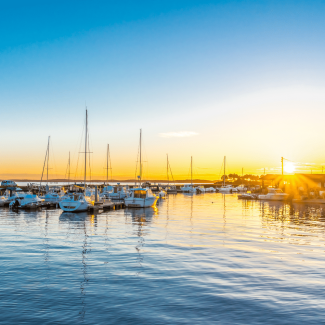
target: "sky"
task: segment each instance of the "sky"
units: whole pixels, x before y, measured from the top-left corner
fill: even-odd
[[[325,21],[325,1],[295,1],[240,1],[176,0],[152,1],[12,1],[0,2],[0,103],[1,123],[0,160],[0,179],[38,179],[42,173],[48,138],[50,136],[50,178],[66,177],[69,152],[71,152],[71,177],[83,178],[83,135],[86,105],[88,110],[91,178],[105,178],[106,148],[109,143],[113,179],[134,179],[138,150],[140,128],[143,133],[144,177],[150,179],[166,179],[166,154],[175,179],[188,179],[190,175],[190,161],[193,156],[193,178],[217,180],[222,174],[223,156],[227,157],[227,173],[261,174],[281,172],[281,156],[295,164],[297,171],[321,173],[321,165],[325,165],[323,132],[325,117],[325,45],[324,41]]]

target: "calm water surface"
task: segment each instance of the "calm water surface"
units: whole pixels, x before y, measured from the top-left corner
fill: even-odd
[[[278,202],[247,202],[238,200],[236,195],[209,194],[193,196],[177,194],[159,202],[156,209],[119,210],[95,215],[66,213],[59,210],[47,210],[35,212],[14,212],[4,208],[0,210],[1,259],[0,280],[0,324],[69,324],[73,323],[96,324],[299,324],[325,324],[325,253],[325,210],[321,206],[289,205]]]

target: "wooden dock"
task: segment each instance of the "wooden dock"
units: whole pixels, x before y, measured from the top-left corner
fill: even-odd
[[[96,202],[94,205],[89,207],[89,211],[108,210],[116,210],[125,208],[125,204],[124,201],[110,201],[106,202]]]

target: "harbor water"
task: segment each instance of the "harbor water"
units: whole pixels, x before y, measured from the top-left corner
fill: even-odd
[[[325,206],[291,205],[279,202],[246,201],[238,200],[236,194],[210,194],[194,195],[176,194],[159,201],[156,208],[115,210],[98,214],[77,213],[64,213],[60,210],[20,211],[16,212],[0,207],[0,252],[1,269],[0,302],[1,324],[187,324],[320,324],[324,322],[325,306],[325,232]]]

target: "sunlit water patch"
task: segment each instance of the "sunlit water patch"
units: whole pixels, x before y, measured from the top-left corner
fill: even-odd
[[[322,324],[325,311],[324,287],[325,283],[324,233],[325,227],[325,211],[321,206],[290,205],[278,202],[242,201],[235,195],[207,194],[194,196],[178,194],[159,201],[156,208],[112,211],[94,215],[83,213],[63,213],[59,210],[47,210],[35,212],[0,210],[1,260],[1,275],[0,298],[1,324],[23,323],[62,324],[80,323],[91,324],[294,324],[300,323]]]

